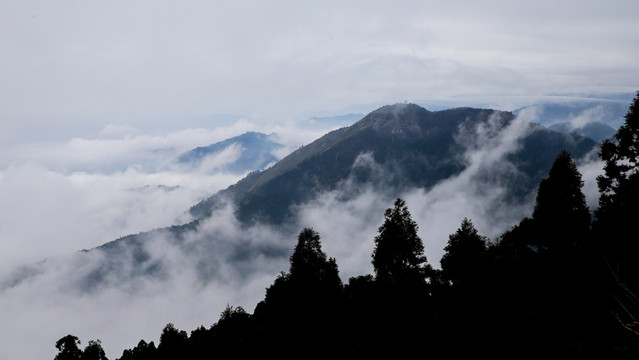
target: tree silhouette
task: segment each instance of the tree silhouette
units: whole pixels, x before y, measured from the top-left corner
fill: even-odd
[[[101,345],[101,340],[91,340],[85,348],[81,356],[81,360],[108,360],[103,349]]]
[[[547,178],[541,179],[532,216],[525,218],[511,230],[503,234],[500,243],[492,252],[499,268],[493,274],[498,280],[492,288],[501,293],[501,297],[508,308],[501,310],[502,328],[513,328],[521,325],[513,324],[512,319],[526,323],[518,337],[510,338],[514,346],[521,348],[529,348],[534,357],[543,358],[555,354],[559,357],[567,357],[571,350],[568,343],[582,341],[593,334],[601,335],[604,328],[599,321],[606,315],[598,295],[602,288],[595,269],[600,269],[600,263],[594,255],[590,237],[590,214],[582,191],[583,183],[581,176],[569,153],[562,151],[554,161]]]
[[[584,184],[581,176],[569,153],[562,151],[557,157],[550,170],[548,177],[541,180],[537,194],[536,203],[532,216],[533,220],[540,231],[537,236],[535,245],[541,248],[548,248],[553,247],[564,253],[584,243],[590,228],[590,213],[582,189]]]
[[[549,172],[549,176],[541,180],[536,199],[536,203],[531,217],[526,217],[510,230],[503,234],[500,244],[500,248],[510,248],[507,252],[510,256],[516,256],[521,261],[527,262],[532,257],[536,257],[540,254],[553,257],[555,261],[564,261],[567,254],[571,256],[586,243],[589,235],[591,218],[582,190],[583,182],[581,176],[569,153],[562,151],[556,158]]]
[[[596,226],[600,242],[617,276],[636,289],[639,289],[639,262],[635,260],[639,250],[639,239],[635,234],[634,223],[639,217],[639,91],[625,116],[625,122],[618,130],[613,141],[609,140],[604,141],[601,146],[600,156],[604,163],[604,174],[598,177],[597,181],[600,192],[599,208],[595,213],[597,219]]]
[[[600,211],[603,215],[609,207],[617,207],[625,200],[619,197],[619,192],[625,187],[630,186],[633,177],[637,177],[639,157],[639,92],[638,92],[625,116],[625,123],[620,127],[615,135],[615,141],[605,140],[601,146],[600,157],[605,163],[604,170],[604,174],[599,176],[597,180],[601,196],[599,201]]]
[[[300,233],[298,237],[298,242],[290,259],[290,280],[295,283],[316,287],[331,288],[335,289],[341,286],[341,281],[338,274],[337,264],[334,258],[328,258],[321,248],[320,236],[316,231],[311,228],[304,228]]]
[[[185,331],[179,331],[172,323],[168,323],[164,328],[160,337],[160,342],[158,346],[158,359],[173,359],[180,358],[186,351],[188,335]]]
[[[289,258],[290,264],[289,273],[281,272],[274,282],[267,290],[265,301],[270,306],[281,307],[300,306],[307,302],[314,303],[325,297],[332,297],[341,291],[342,285],[335,259],[329,257],[322,251],[319,233],[311,228],[305,228],[298,234],[298,240],[293,253]]]
[[[55,356],[54,360],[80,360],[83,352],[79,349],[80,341],[76,336],[71,335],[67,335],[56,342],[55,346],[60,352]]]
[[[155,345],[153,341],[149,343],[143,340],[140,340],[137,346],[132,349],[125,349],[122,355],[118,360],[149,360],[154,359],[157,350]]]
[[[318,358],[330,356],[332,347],[315,348],[317,343],[336,343],[342,330],[335,325],[340,317],[340,301],[343,288],[335,259],[329,257],[322,251],[319,233],[311,228],[303,228],[298,237],[298,241],[290,258],[290,268],[288,273],[282,272],[267,290],[265,298],[255,309],[255,320],[258,327],[264,326],[268,331],[260,333],[265,346],[259,349],[263,358],[275,357],[282,358]],[[315,349],[312,354],[307,350],[313,347]]]
[[[450,235],[447,246],[444,249],[445,253],[440,261],[444,278],[451,281],[455,287],[467,285],[476,284],[485,271],[485,267],[487,246],[487,238],[480,235],[470,220],[466,218],[464,218],[459,229],[455,233]]]
[[[375,246],[372,256],[372,262],[375,272],[377,281],[384,283],[411,283],[415,284],[423,281],[428,268],[424,254],[424,247],[422,241],[417,233],[418,227],[415,221],[413,221],[404,200],[399,198],[394,202],[394,207],[386,210],[384,223],[378,230],[379,234],[374,238]]]

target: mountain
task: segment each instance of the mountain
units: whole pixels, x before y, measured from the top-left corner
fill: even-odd
[[[465,169],[467,162],[463,155],[467,149],[465,143],[459,139],[462,133],[482,126],[498,132],[506,128],[516,117],[512,113],[485,109],[461,108],[432,112],[413,104],[396,104],[379,108],[351,126],[332,131],[314,142],[292,153],[267,170],[252,173],[234,185],[191,208],[190,212],[196,218],[206,218],[225,201],[230,199],[237,207],[237,215],[240,220],[248,223],[258,221],[279,224],[293,217],[292,207],[310,200],[320,192],[333,190],[343,181],[349,180],[361,185],[374,185],[396,193],[409,188],[430,188],[441,181],[457,174]],[[597,145],[590,139],[574,134],[561,134],[531,123],[526,129],[527,135],[520,140],[520,149],[507,156],[518,170],[517,176],[499,180],[508,183],[512,197],[521,199],[537,186],[538,182],[547,172],[558,153],[565,149],[578,159]],[[364,153],[380,168],[376,172],[364,166],[354,166]]]
[[[603,123],[595,122],[587,123],[579,127],[575,127],[571,123],[567,122],[560,122],[548,126],[549,129],[555,131],[565,133],[569,133],[573,132],[590,138],[599,142],[603,142],[604,140],[609,139],[614,136],[616,132],[615,128]]]
[[[199,167],[208,159],[214,159],[208,167],[213,167],[217,170],[227,171],[239,174],[255,170],[260,170],[271,164],[277,163],[278,158],[272,154],[274,151],[282,148],[285,146],[274,141],[272,135],[268,135],[256,132],[247,132],[243,134],[232,138],[206,146],[193,149],[178,156],[177,163],[186,164],[193,167]],[[223,152],[228,150],[232,153],[224,157]],[[218,155],[222,159],[215,160]]]
[[[589,123],[598,123],[610,126],[615,131],[623,122],[624,116],[628,110],[628,104],[634,95],[630,94],[628,99],[608,99],[598,100],[594,99],[579,101],[571,101],[537,104],[528,106],[512,111],[516,116],[524,112],[530,112],[534,114],[537,122],[545,126],[549,126],[559,123],[572,123],[572,129],[576,128],[580,128]]]

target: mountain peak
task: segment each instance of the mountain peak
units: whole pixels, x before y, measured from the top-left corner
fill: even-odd
[[[418,105],[411,103],[395,103],[397,104],[387,105],[383,106],[376,110],[370,113],[369,116],[374,115],[374,116],[385,115],[391,115],[397,118],[402,117],[406,117],[407,115],[421,113],[429,113],[428,110]]]
[[[396,104],[384,106],[372,112],[366,116],[359,122],[355,124],[355,127],[361,129],[370,127],[378,133],[401,134],[405,135],[413,133],[419,133],[421,128],[420,124],[426,119],[430,117],[431,112],[420,106],[410,103],[396,103]]]

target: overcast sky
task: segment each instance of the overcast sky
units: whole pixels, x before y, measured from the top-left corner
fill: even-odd
[[[459,104],[486,104],[508,110],[547,95],[634,92],[639,85],[639,24],[636,20],[639,2],[631,0],[607,1],[546,1],[524,2],[502,1],[226,1],[0,1],[0,140],[4,143],[97,134],[109,125],[148,130],[210,125],[216,114],[233,114],[263,121],[290,121],[309,116],[372,110],[375,106],[407,100],[417,103],[455,102]]]

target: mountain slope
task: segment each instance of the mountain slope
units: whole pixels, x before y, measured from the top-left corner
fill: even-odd
[[[383,107],[369,114],[353,125],[329,133],[312,143],[287,156],[268,170],[251,174],[236,184],[193,207],[190,211],[195,218],[208,217],[226,198],[231,200],[237,205],[237,217],[244,222],[261,221],[278,224],[293,216],[291,206],[303,203],[323,191],[329,191],[348,178],[360,184],[372,184],[396,192],[413,187],[428,189],[442,180],[459,173],[465,168],[466,162],[463,156],[466,150],[464,142],[459,139],[463,133],[482,125],[498,132],[512,122],[515,117],[512,113],[483,109],[461,108],[432,112],[413,104],[396,104]],[[512,196],[521,197],[529,193],[548,170],[556,155],[564,149],[572,153],[578,159],[597,145],[594,141],[574,134],[562,134],[548,130],[538,125],[530,124],[518,150],[508,157],[519,170],[521,174],[509,180]],[[368,154],[384,175],[375,179],[375,173],[365,167],[353,167],[361,154]]]

